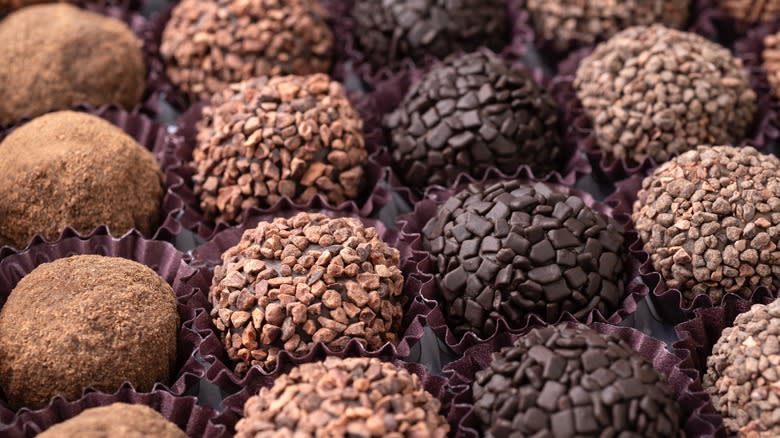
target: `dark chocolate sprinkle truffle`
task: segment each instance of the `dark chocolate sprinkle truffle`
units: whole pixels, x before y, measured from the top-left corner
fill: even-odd
[[[725,425],[728,431],[741,437],[773,437],[780,436],[780,419],[776,413],[780,407],[780,398],[778,398],[780,355],[780,301],[775,301],[767,305],[755,304],[750,310],[737,316],[733,326],[725,329],[707,361],[708,369],[703,381],[705,387],[712,397],[715,408],[723,415]]]
[[[363,122],[345,95],[343,87],[322,73],[308,76],[263,77],[233,85],[214,95],[197,126],[198,147],[194,152],[194,192],[200,197],[200,207],[206,216],[216,221],[237,222],[244,211],[254,206],[269,207],[285,196],[298,203],[308,203],[317,193],[334,205],[358,198],[361,191],[367,154],[363,133]]]
[[[333,36],[326,22],[327,13],[317,0],[182,0],[175,7],[163,33],[160,50],[169,80],[192,100],[206,100],[230,84],[261,76],[304,75],[329,71],[331,63]]]
[[[395,66],[406,57],[418,62],[429,56],[441,59],[457,51],[471,51],[483,46],[498,52],[510,42],[510,33],[507,0],[461,0],[457,1],[441,0],[357,0],[353,6],[354,35],[358,47],[374,67]]]
[[[87,409],[71,419],[55,425],[38,435],[37,438],[70,438],[74,437],[87,438],[102,438],[111,437],[134,438],[147,437],[170,438],[186,438],[186,434],[174,424],[166,419],[159,413],[147,406],[122,403],[114,403],[110,405]]]
[[[359,220],[351,218],[330,218],[322,214],[300,213],[290,218],[277,218],[272,222],[262,222],[255,228],[246,231],[240,242],[222,255],[223,264],[216,267],[209,297],[213,306],[211,316],[238,374],[244,374],[253,364],[272,369],[280,351],[286,351],[294,355],[305,355],[318,341],[334,350],[343,349],[349,341],[354,339],[370,349],[377,349],[387,342],[396,343],[402,315],[402,289],[404,280],[401,272],[399,251],[384,244],[373,227],[364,227]]]
[[[780,31],[778,33],[767,35],[764,41],[764,48],[762,54],[763,66],[774,93],[777,98],[780,98]]]
[[[140,392],[150,391],[156,382],[166,383],[175,365],[178,325],[178,314],[173,290],[163,279],[148,267],[128,259],[90,255],[79,255],[41,264],[23,278],[11,292],[0,313],[0,385],[11,406],[35,409],[44,406],[57,394],[71,401],[78,398],[87,387],[111,393],[128,380]]]
[[[300,365],[277,378],[271,388],[261,388],[259,394],[248,399],[244,407],[244,417],[236,425],[236,438],[256,438],[290,436],[369,437],[420,437],[445,438],[449,429],[446,419],[439,414],[441,403],[424,389],[417,376],[388,362],[373,358],[345,358],[328,357],[324,361]]]
[[[752,0],[719,0],[718,2],[721,9],[732,17],[744,22],[754,23],[757,22],[770,22],[780,17],[780,0],[764,0],[760,1]]]
[[[483,437],[525,436],[530,437],[627,437],[666,438],[684,436],[680,426],[679,409],[671,387],[647,360],[620,339],[599,333],[582,325],[573,326],[559,325],[533,330],[517,339],[513,346],[506,347],[493,354],[491,366],[477,373],[473,387],[474,413],[481,424]]]
[[[436,282],[443,296],[449,324],[458,336],[471,331],[483,336],[491,336],[502,318],[512,327],[517,328],[524,326],[527,315],[534,314],[549,322],[554,322],[566,311],[583,320],[593,309],[607,315],[618,307],[624,292],[624,237],[622,228],[613,220],[587,206],[581,198],[542,183],[527,185],[513,180],[486,185],[472,184],[446,201],[422,230],[424,249],[430,252]]]
[[[9,124],[23,117],[37,116],[51,110],[68,108],[83,103],[94,105],[117,104],[130,109],[139,103],[143,95],[146,70],[142,54],[142,43],[125,24],[120,21],[64,4],[27,6],[0,21],[0,84],[0,125]]]
[[[516,67],[488,51],[481,51],[465,55],[456,55],[449,58],[429,72],[409,90],[399,108],[385,118],[384,124],[391,137],[392,155],[395,165],[407,184],[420,189],[433,184],[450,185],[461,172],[480,178],[489,167],[496,167],[505,173],[512,174],[522,165],[529,165],[536,171],[550,170],[558,166],[556,162],[560,154],[560,144],[557,108],[553,100],[524,69]]]
[[[598,145],[617,159],[624,159],[639,163],[646,159],[664,162],[672,155],[681,153],[703,144],[734,144],[742,140],[752,126],[756,109],[756,95],[750,86],[747,71],[743,69],[742,61],[731,54],[728,50],[697,35],[655,25],[650,27],[636,26],[621,32],[597,47],[593,53],[579,65],[574,83],[577,95],[593,125]]]
[[[762,154],[751,147],[701,146],[695,150],[687,152],[656,168],[652,175],[644,179],[633,209],[633,220],[654,268],[662,274],[668,288],[680,289],[687,305],[699,294],[707,294],[717,305],[725,293],[735,293],[746,298],[760,285],[775,289],[780,287],[780,189],[780,160],[774,156]]]
[[[81,232],[90,232],[99,225],[107,224],[114,235],[120,235],[134,228],[148,236],[152,234],[158,223],[162,191],[162,176],[155,157],[131,137],[112,124],[96,116],[68,111],[45,114],[27,123],[10,133],[0,144],[0,219],[0,244],[24,247],[36,233],[50,240],[55,239],[67,225]]]

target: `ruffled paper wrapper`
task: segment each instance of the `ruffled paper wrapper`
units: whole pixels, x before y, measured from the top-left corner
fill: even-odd
[[[599,333],[616,337],[622,339],[635,351],[651,362],[654,368],[666,377],[673,390],[681,411],[682,425],[688,438],[720,436],[723,431],[722,418],[715,413],[710,398],[697,381],[697,371],[686,367],[682,359],[668,351],[664,343],[631,328],[599,323],[595,323],[589,326]],[[455,438],[475,438],[482,435],[479,431],[480,424],[473,412],[474,401],[470,386],[475,379],[476,372],[485,368],[491,363],[493,353],[506,346],[512,345],[517,336],[501,333],[467,350],[464,357],[448,365],[444,370],[444,374],[448,376],[451,389],[455,394],[448,416]],[[523,332],[530,332],[531,326]],[[533,327],[543,327],[543,323]]]
[[[449,327],[446,314],[442,306],[442,295],[437,286],[432,272],[433,266],[429,259],[428,252],[424,250],[421,232],[426,223],[436,215],[437,208],[458,190],[435,187],[426,192],[426,198],[416,203],[412,212],[398,217],[397,224],[401,231],[401,240],[405,242],[420,261],[411,275],[417,285],[418,294],[417,298],[425,307],[425,313],[420,315],[441,341],[457,354],[461,354],[472,346],[479,344],[499,333],[519,333],[534,325],[545,324],[544,320],[536,315],[526,315],[522,321],[511,324],[503,318],[498,318],[496,330],[485,339],[472,331],[458,337]],[[613,210],[609,205],[597,202],[588,194],[568,187],[564,182],[551,178],[542,182],[567,193],[580,196],[588,206],[610,218],[614,218],[625,230],[625,287],[620,306],[610,314],[605,315],[595,308],[579,321],[588,324],[599,322],[618,324],[636,312],[638,304],[648,293],[649,289],[638,277],[641,260],[634,258],[630,248],[637,244],[639,237],[631,228],[630,218]],[[557,322],[575,318],[568,312],[563,312]],[[478,182],[485,183],[498,180],[494,175],[489,175]],[[455,187],[462,187],[476,181],[463,179]],[[524,179],[523,182],[533,183],[537,181]]]

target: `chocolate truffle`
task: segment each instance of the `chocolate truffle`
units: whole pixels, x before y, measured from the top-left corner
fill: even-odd
[[[751,147],[701,146],[695,150],[687,152],[658,167],[643,182],[633,209],[633,221],[654,269],[660,272],[669,288],[679,289],[688,305],[697,295],[706,294],[718,305],[725,293],[735,293],[746,298],[760,285],[774,290],[780,287],[780,225],[780,160],[774,156],[762,154]]]
[[[732,55],[728,50],[697,35],[655,25],[633,27],[619,33],[600,46],[579,65],[574,83],[577,95],[593,125],[598,146],[617,159],[640,163],[646,159],[664,162],[671,156],[692,149],[701,144],[731,144],[740,142],[752,127],[756,108],[756,93],[751,89],[747,71],[743,69],[742,61]]]
[[[690,4],[689,0],[559,0],[527,0],[527,6],[538,38],[551,45],[553,49],[562,52],[581,46],[589,46],[601,40],[608,39],[620,31],[632,26],[659,23],[672,28],[682,28],[687,23]]]
[[[477,372],[473,388],[474,406],[473,411],[481,425],[481,432],[488,437],[512,436],[545,437],[603,437],[607,436],[661,438],[684,436],[680,421],[680,409],[674,397],[674,392],[664,377],[653,368],[651,363],[619,338],[599,333],[583,325],[557,325],[532,330],[492,356],[492,362],[487,369]]]
[[[780,17],[780,0],[764,0],[760,1],[752,0],[719,0],[718,2],[721,9],[732,17],[743,22],[755,23],[756,22],[767,22],[772,21]]]
[[[184,94],[192,100],[205,100],[230,84],[261,76],[304,75],[329,71],[333,46],[333,36],[326,22],[327,13],[317,0],[182,0],[175,6],[163,32],[160,50],[169,80]]]
[[[122,403],[114,403],[107,406],[91,408],[85,410],[73,418],[53,426],[37,436],[39,438],[69,438],[77,436],[81,438],[132,437],[186,438],[186,434],[174,424],[166,419],[159,413],[147,406]]]
[[[457,55],[449,58],[429,72],[409,90],[398,108],[386,117],[384,124],[391,137],[392,156],[396,167],[406,183],[421,190],[431,184],[450,185],[461,172],[480,178],[491,166],[511,175],[522,165],[529,165],[536,171],[550,170],[557,167],[556,160],[560,154],[558,116],[555,103],[545,90],[538,86],[530,74],[486,50],[465,55]]]
[[[616,222],[586,205],[585,201],[564,188],[537,183],[530,185],[513,180],[490,184],[472,184],[447,200],[422,230],[424,249],[430,252],[433,273],[444,300],[444,309],[450,326],[458,336],[470,331],[484,337],[491,336],[502,318],[511,328],[519,328],[526,324],[526,316],[534,314],[549,322],[554,322],[566,311],[583,320],[594,309],[606,315],[618,308],[624,292],[624,233]]]
[[[707,360],[707,372],[703,379],[704,386],[712,397],[714,406],[723,416],[727,431],[741,437],[773,437],[780,436],[780,419],[777,414],[780,403],[777,394],[777,389],[780,385],[780,376],[777,371],[780,360],[780,301],[774,301],[768,305],[756,304],[750,310],[737,316],[733,326],[725,329],[713,348],[711,356]]]
[[[146,70],[142,54],[142,43],[123,22],[65,4],[48,4],[26,7],[8,16],[0,22],[0,40],[3,46],[0,55],[0,125],[9,124],[23,117],[36,116],[55,109],[66,109],[81,103],[94,105],[117,104],[129,109],[139,104],[144,93]]]
[[[129,381],[139,392],[150,391],[156,382],[166,383],[175,365],[178,325],[178,314],[173,290],[158,274],[142,264],[126,259],[93,255],[79,255],[41,264],[25,276],[11,292],[0,313],[0,385],[11,406],[35,409],[46,405],[56,394],[70,400],[78,398],[87,387],[106,392],[113,392],[124,382]]]
[[[15,10],[28,6],[41,3],[49,3],[54,2],[51,0],[0,0],[0,16],[7,14]]]
[[[353,6],[354,35],[357,47],[375,68],[387,66],[394,67],[407,57],[419,63],[427,57],[443,58],[457,51],[471,51],[483,46],[498,52],[510,42],[510,27],[507,0],[462,0],[458,1],[436,0],[357,0]]]
[[[270,222],[260,222],[256,228],[245,231],[239,243],[222,254],[222,265],[216,267],[209,297],[213,306],[211,315],[229,356],[235,363],[235,372],[243,375],[253,364],[272,369],[280,352],[285,351],[298,356],[307,354],[318,341],[335,351],[343,349],[350,340],[356,340],[369,349],[378,349],[387,342],[396,343],[402,315],[402,291],[404,279],[400,269],[400,252],[383,242],[373,227],[364,227],[359,220],[352,218],[332,218],[316,213],[300,213],[290,218],[277,218]]]
[[[98,117],[82,113],[64,111],[47,114],[29,122],[9,134],[0,144],[0,217],[0,243],[23,247],[37,233],[48,239],[56,239],[66,225],[87,233],[102,224],[107,224],[114,235],[120,235],[134,228],[150,236],[157,226],[162,195],[162,177],[157,161],[151,153],[114,125]]]
[[[767,35],[764,40],[764,47],[761,58],[763,59],[763,67],[774,93],[777,98],[780,98],[780,31],[778,33]]]
[[[213,96],[197,126],[197,148],[194,152],[194,188],[203,212],[209,219],[237,223],[245,210],[255,206],[270,207],[286,196],[295,202],[306,203],[318,194],[334,205],[357,198],[361,192],[364,174],[363,165],[367,162],[362,120],[347,98],[341,85],[322,74],[306,76],[263,77],[232,85]]]
[[[419,437],[445,438],[449,429],[446,419],[439,414],[441,403],[424,389],[417,376],[388,362],[373,358],[345,358],[328,357],[324,361],[303,364],[276,378],[271,388],[261,387],[259,394],[248,399],[244,407],[244,417],[236,425],[236,438],[290,436]]]

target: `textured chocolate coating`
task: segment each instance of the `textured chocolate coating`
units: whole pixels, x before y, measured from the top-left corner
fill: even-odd
[[[735,293],[747,299],[756,287],[765,286],[774,290],[780,286],[780,160],[776,157],[759,153],[753,147],[701,146],[695,150],[687,152],[658,167],[643,182],[633,209],[633,221],[655,270],[661,273],[668,288],[678,288],[689,305],[697,295],[707,294],[717,305],[725,293]]]
[[[48,239],[55,239],[67,225],[85,233],[102,224],[107,224],[115,235],[120,235],[135,227],[147,236],[152,234],[159,220],[159,212],[162,195],[162,176],[157,161],[151,153],[114,125],[96,116],[78,112],[62,111],[41,116],[16,129],[0,143],[0,175],[0,243],[23,248],[35,234],[39,233]]]
[[[175,364],[178,327],[178,314],[173,290],[161,277],[148,267],[127,259],[90,255],[79,255],[41,264],[23,278],[11,292],[0,313],[0,386],[12,407],[41,408],[56,394],[70,400],[78,398],[87,386],[106,392],[114,392],[124,381],[130,381],[138,391],[150,391],[156,382],[167,383]]]
[[[359,220],[352,218],[332,218],[316,213],[300,213],[290,218],[277,218],[272,222],[260,222],[256,228],[245,231],[241,241],[222,255],[223,264],[216,267],[209,296],[212,306],[211,315],[229,356],[235,363],[235,372],[243,375],[253,364],[272,369],[281,350],[296,355],[304,355],[319,341],[333,350],[343,349],[350,340],[356,340],[370,349],[377,349],[387,342],[397,342],[402,314],[402,290],[404,279],[400,269],[400,252],[384,243],[373,228],[363,226]]]
[[[214,95],[198,123],[197,148],[194,152],[194,191],[200,198],[200,208],[209,219],[228,222],[238,222],[243,212],[254,206],[269,207],[285,196],[298,203],[306,203],[319,193],[333,205],[357,198],[361,191],[364,173],[363,166],[367,160],[362,120],[345,95],[342,85],[329,79],[324,73],[306,76],[263,77],[233,85]]]
[[[156,411],[147,406],[122,403],[114,403],[110,405],[87,409],[71,419],[55,425],[38,435],[37,438],[70,438],[78,436],[80,438],[108,438],[112,437],[133,438],[155,437],[160,438],[186,438],[186,434]]]
[[[582,199],[541,183],[529,185],[512,180],[488,185],[473,184],[448,199],[422,230],[424,249],[430,252],[434,277],[444,299],[444,309],[450,326],[459,336],[469,331],[488,337],[495,331],[499,319],[504,319],[510,327],[519,328],[525,325],[527,316],[534,313],[550,323],[556,321],[563,312],[569,312],[579,319],[583,319],[594,309],[606,315],[617,308],[624,294],[624,237],[622,228],[613,220],[587,206]]]
[[[753,0],[718,0],[719,5],[722,10],[731,16],[744,22],[754,23],[757,22],[770,22],[780,17],[780,0],[763,0],[759,1]]]
[[[385,118],[384,124],[391,137],[392,155],[396,168],[407,184],[422,190],[430,184],[450,185],[461,172],[479,178],[492,166],[508,174],[514,173],[519,166],[526,164],[536,171],[550,170],[560,166],[555,161],[560,155],[558,116],[555,103],[545,90],[538,86],[530,74],[486,50],[464,55],[454,55],[430,71],[408,91],[399,107]]]
[[[388,362],[373,358],[345,358],[328,357],[324,361],[300,365],[277,378],[271,388],[261,388],[259,394],[248,399],[244,407],[245,417],[236,424],[236,438],[263,438],[295,436],[414,437],[445,438],[449,429],[446,419],[439,414],[441,403],[424,389],[417,376]]]
[[[327,72],[331,64],[333,36],[326,22],[327,13],[317,0],[182,0],[175,7],[163,33],[160,51],[166,66],[166,74],[173,84],[193,101],[206,100],[230,84],[261,76],[302,75]]]
[[[492,362],[487,369],[477,372],[472,388],[474,400],[474,412],[482,425],[482,433],[487,437],[523,436],[534,437],[607,437],[611,436],[659,438],[684,437],[680,423],[680,411],[671,387],[646,359],[619,338],[601,334],[583,325],[557,325],[533,330],[517,339],[513,345],[503,348],[492,356]]]
[[[2,46],[0,53],[0,112],[0,125],[9,124],[23,117],[37,116],[51,110],[67,109],[82,102],[94,105],[115,104],[131,109],[140,102],[144,92],[146,71],[142,54],[142,43],[125,24],[118,20],[82,10],[68,4],[47,4],[23,8],[0,21],[0,39]]]
[[[763,61],[763,67],[766,73],[768,79],[772,87],[776,97],[780,99],[780,32],[768,35],[764,38],[764,48],[761,57]]]

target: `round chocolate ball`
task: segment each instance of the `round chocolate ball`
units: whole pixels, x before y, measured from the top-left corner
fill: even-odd
[[[768,35],[764,38],[764,48],[762,53],[763,67],[774,93],[777,98],[780,98],[780,32]]]
[[[40,234],[47,239],[56,239],[65,227],[70,226],[81,232],[88,232],[100,225],[107,224],[114,235],[120,235],[134,228],[147,235],[152,234],[159,220],[160,205],[163,191],[161,171],[154,156],[131,137],[115,126],[99,117],[83,113],[64,111],[41,116],[14,130],[0,144],[0,211],[0,243],[23,248],[35,234]]]
[[[193,101],[206,100],[232,83],[263,76],[304,75],[329,71],[333,47],[333,36],[326,22],[327,13],[317,0],[221,0],[217,2],[210,0],[181,0],[174,8],[163,32],[160,50],[168,78],[178,90]]]
[[[461,172],[480,178],[488,168],[494,167],[508,174],[515,173],[520,165],[529,165],[534,171],[543,172],[559,167],[556,160],[561,156],[557,108],[555,102],[524,69],[514,66],[490,52],[481,51],[470,54],[450,57],[429,72],[409,90],[398,108],[385,118],[384,125],[390,134],[393,160],[397,169],[407,184],[419,189],[435,184],[450,185]]]
[[[731,54],[729,50],[694,34],[655,25],[648,27],[640,26],[629,28],[601,44],[578,67],[574,84],[577,95],[593,125],[598,146],[616,159],[639,163],[648,158],[659,163],[702,144],[734,144],[742,140],[752,127],[756,110],[756,94],[751,88],[747,71],[743,68],[742,61]]]
[[[186,438],[186,434],[173,423],[167,420],[159,413],[149,407],[142,405],[122,403],[114,403],[107,406],[86,409],[76,416],[53,426],[36,436],[40,438],[69,438],[77,436],[83,438],[124,437],[128,438],[133,437]]]
[[[83,10],[67,4],[47,4],[22,8],[0,21],[0,39],[2,46],[0,53],[0,111],[0,125],[9,124],[24,117],[36,116],[55,109],[66,109],[81,103],[94,105],[117,104],[130,109],[140,103],[145,87],[146,69],[142,54],[142,43],[124,23],[118,20]]]
[[[51,0],[0,0],[0,16],[10,13],[15,10],[25,7],[41,3],[49,3],[54,2]]]
[[[462,0],[458,1],[438,0],[357,0],[353,7],[354,35],[357,46],[374,67],[396,66],[406,57],[418,62],[428,57],[443,58],[457,51],[471,51],[483,46],[499,52],[510,40],[510,23],[507,17],[508,11],[507,0]]]
[[[173,290],[158,274],[142,264],[122,258],[91,255],[79,255],[41,264],[25,276],[11,292],[0,312],[0,386],[12,407],[40,408],[46,405],[53,396],[61,396],[69,400],[77,399],[87,387],[111,393],[127,380],[140,392],[150,391],[156,382],[167,383],[175,363],[179,319]]]
[[[535,329],[517,339],[514,344],[494,353],[489,367],[477,373],[472,387],[474,402],[473,411],[481,426],[480,432],[487,437],[517,436],[540,437],[602,437],[606,436],[664,438],[684,436],[680,421],[680,410],[672,389],[663,376],[655,370],[650,362],[617,337],[601,334],[583,325],[558,325]]]
[[[772,155],[761,154],[752,147],[700,146],[673,159],[657,168],[643,182],[633,209],[633,221],[654,269],[662,274],[667,287],[680,289],[687,306],[700,294],[708,295],[717,305],[725,293],[735,293],[747,298],[756,287],[765,286],[773,290],[780,287],[780,177],[780,160]]]
[[[449,429],[446,419],[439,414],[441,403],[432,395],[426,391],[416,375],[391,363],[374,358],[339,358],[330,356],[323,361],[303,364],[276,378],[271,388],[261,387],[259,394],[248,399],[244,406],[244,416],[236,425],[236,438],[245,438],[265,436],[315,436],[393,437],[397,436],[445,438]]]
[[[768,305],[756,304],[748,311],[737,316],[732,327],[725,328],[721,336],[713,348],[711,356],[707,360],[707,372],[703,379],[703,384],[712,397],[714,406],[723,416],[726,428],[729,433],[743,437],[765,437],[780,436],[780,419],[775,413],[780,406],[777,390],[780,385],[780,376],[777,371],[780,360],[780,301],[774,301]]]
[[[730,16],[740,21],[749,23],[764,22],[770,22],[780,17],[780,0],[765,0],[761,1],[751,0],[717,0],[721,9]]]
[[[444,309],[450,326],[458,336],[472,332],[484,337],[492,335],[502,318],[511,328],[522,328],[528,315],[536,315],[549,322],[554,322],[566,311],[583,320],[594,309],[606,316],[618,308],[624,293],[624,259],[626,255],[623,230],[615,221],[590,207],[579,196],[571,194],[564,188],[537,183],[531,185],[512,180],[490,184],[472,184],[447,200],[422,229],[424,249],[430,253],[434,277],[444,300]]]
[[[350,340],[356,340],[369,349],[378,349],[387,342],[397,342],[402,315],[402,291],[404,279],[400,269],[400,252],[383,242],[373,227],[364,227],[359,220],[352,218],[332,218],[316,213],[300,213],[290,218],[277,218],[270,222],[260,222],[256,228],[245,231],[239,243],[222,254],[222,265],[216,267],[209,297],[213,306],[211,315],[229,356],[235,363],[235,373],[244,374],[253,364],[272,369],[280,352],[286,351],[294,355],[305,355],[320,341],[334,351],[343,349]]]

